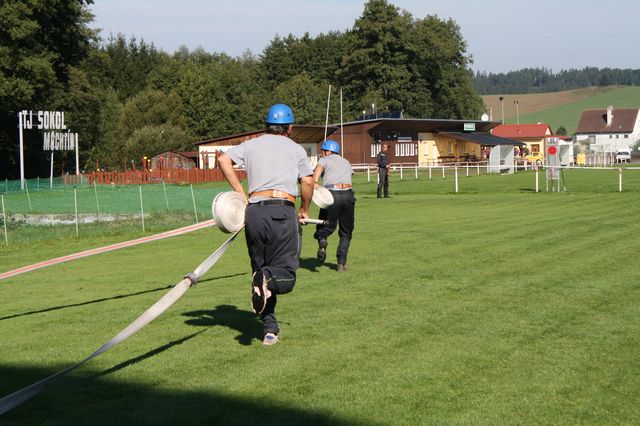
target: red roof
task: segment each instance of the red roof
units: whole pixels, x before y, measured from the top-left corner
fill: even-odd
[[[501,124],[492,129],[492,134],[501,137],[511,139],[533,138],[540,139],[553,134],[553,133],[549,125],[540,123],[541,124]]]

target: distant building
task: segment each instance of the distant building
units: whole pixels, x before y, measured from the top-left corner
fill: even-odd
[[[640,138],[640,116],[638,108],[621,108],[615,109],[612,105],[605,109],[598,109],[586,110],[582,112],[576,132],[576,142],[583,144],[588,144],[591,151],[606,153],[614,153],[621,149],[630,149]]]
[[[499,123],[495,122],[470,120],[418,119],[396,118],[379,115],[362,117],[356,121],[332,125],[327,128],[327,138],[335,140],[342,146],[342,155],[353,164],[374,164],[383,143],[389,145],[388,155],[390,163],[418,164],[424,166],[452,162],[471,162],[483,159],[490,148],[500,145],[521,146],[522,144],[516,141],[492,135],[488,132]],[[202,167],[215,167],[215,156],[217,151],[223,151],[244,141],[264,134],[264,129],[197,142],[200,154],[199,163]],[[303,146],[306,150],[312,165],[316,163],[325,132],[325,126],[294,126],[291,138]]]
[[[204,169],[214,168],[216,165],[216,156],[218,152],[223,152],[230,148],[243,142],[260,136],[265,134],[265,129],[261,129],[254,131],[219,137],[194,143],[198,148],[198,167]],[[324,139],[325,131],[328,139],[336,130],[336,126],[322,126],[300,125],[293,125],[290,138],[302,146],[307,151],[307,155],[311,160],[311,162],[314,166],[319,152],[318,148]]]
[[[197,151],[178,152],[176,151],[168,150],[157,154],[151,157],[149,167],[152,170],[179,169],[191,169],[197,167],[198,153]]]
[[[536,124],[501,124],[492,129],[492,134],[498,136],[518,141],[523,143],[530,153],[542,152],[544,154],[546,145],[545,144],[546,138],[552,136],[553,132],[548,124],[540,123]]]

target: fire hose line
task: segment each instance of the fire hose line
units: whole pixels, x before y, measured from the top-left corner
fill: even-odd
[[[0,415],[1,415],[21,404],[39,393],[46,387],[93,358],[105,352],[112,347],[120,343],[141,329],[156,318],[183,296],[189,287],[195,285],[200,278],[215,264],[226,251],[241,230],[237,231],[193,271],[189,273],[158,301],[129,325],[121,331],[109,341],[83,360],[40,381],[17,391],[0,399]]]
[[[206,221],[157,234],[107,246],[88,250],[37,263],[9,271],[0,274],[0,280],[4,279],[42,268],[77,259],[94,255],[153,241],[184,234],[197,230],[212,226],[216,224],[215,220],[211,219]]]

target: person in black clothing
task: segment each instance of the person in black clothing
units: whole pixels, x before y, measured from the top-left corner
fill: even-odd
[[[350,163],[344,158],[340,156],[340,145],[332,140],[325,140],[321,147],[323,156],[319,161],[314,170],[314,181],[316,186],[321,176],[325,188],[329,189],[334,199],[333,204],[320,210],[319,219],[326,220],[327,224],[317,225],[314,238],[318,240],[318,248],[317,259],[321,264],[326,260],[327,239],[338,227],[338,234],[340,238],[337,250],[337,272],[347,271],[346,263],[350,244],[354,228],[354,213],[356,201],[352,187],[352,177],[353,171]]]
[[[388,146],[386,143],[382,145],[382,150],[377,154],[378,174],[379,180],[377,190],[377,197],[381,198],[383,191],[385,199],[389,197],[388,186],[388,182],[389,164],[387,152],[388,150]]]

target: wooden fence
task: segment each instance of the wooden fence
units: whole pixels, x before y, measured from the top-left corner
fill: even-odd
[[[192,168],[194,169],[171,169],[148,171],[105,172],[92,172],[85,175],[87,183],[90,187],[93,183],[100,184],[128,185],[139,184],[166,183],[189,184],[207,182],[215,182],[224,181],[224,177],[221,170],[216,168],[206,170]],[[240,179],[246,179],[246,174],[244,170],[237,170],[236,172]],[[69,176],[69,178],[78,178],[75,176]]]

